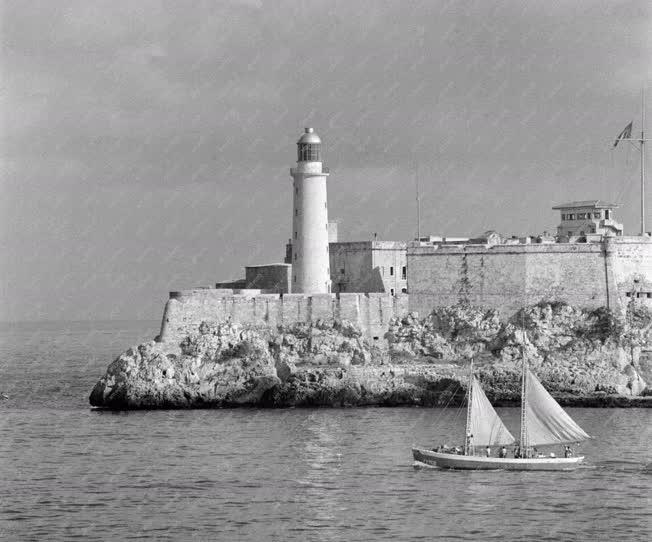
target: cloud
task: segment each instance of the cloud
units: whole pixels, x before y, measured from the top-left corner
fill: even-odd
[[[6,1],[3,5],[3,82],[2,184],[5,222],[20,224],[20,242],[5,237],[7,258],[1,265],[19,290],[28,290],[32,281],[48,282],[50,232],[59,232],[57,240],[75,278],[87,273],[102,277],[104,257],[116,277],[99,297],[109,303],[116,291],[138,282],[142,304],[146,302],[141,274],[150,272],[156,284],[164,284],[166,275],[190,281],[235,274],[250,259],[278,259],[289,224],[288,170],[294,159],[296,138],[304,126],[313,125],[324,139],[327,165],[331,167],[331,212],[341,218],[342,235],[363,235],[371,229],[397,239],[413,235],[412,173],[417,162],[424,176],[424,230],[463,235],[489,229],[537,231],[549,226],[552,200],[615,197],[628,182],[632,167],[624,154],[609,154],[609,143],[628,119],[638,116],[640,84],[651,79],[652,37],[650,3],[643,1],[556,2],[549,4],[502,2],[288,2],[66,1]],[[138,217],[150,226],[125,221],[151,249],[136,270],[131,270],[118,241],[107,255],[76,258],[78,230],[100,240],[104,231],[129,238],[120,217]],[[161,201],[174,191],[205,199],[193,209],[188,203],[156,209],[138,206],[143,200]],[[112,190],[129,194],[112,215],[99,212]],[[629,190],[621,213],[626,224],[636,224],[635,195]],[[157,266],[171,236],[177,241],[175,257],[163,269]],[[30,269],[18,263],[27,246],[34,248]],[[68,208],[82,210],[77,223],[62,219]],[[74,300],[73,281],[63,281],[63,294]],[[42,311],[57,304],[54,293]],[[208,230],[197,238],[195,223]],[[12,205],[27,199],[40,205]],[[184,237],[203,241],[182,244]]]

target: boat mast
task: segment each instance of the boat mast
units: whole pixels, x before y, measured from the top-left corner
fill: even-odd
[[[523,346],[521,346],[522,367],[521,388],[521,403],[520,438],[520,444],[521,456],[523,457],[528,446],[527,423],[527,388],[526,384],[527,372],[527,363],[525,355],[524,356]],[[525,331],[523,328],[523,339],[525,339]]]
[[[472,448],[471,443],[472,437],[471,430],[471,426],[472,418],[471,420],[472,402],[472,393],[474,373],[473,372],[473,358],[471,358],[468,387],[467,390],[467,414],[465,434],[464,455],[471,455]]]

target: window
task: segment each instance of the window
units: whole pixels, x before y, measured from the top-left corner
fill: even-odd
[[[652,293],[648,292],[647,294],[647,298],[652,298]]]
[[[294,275],[293,280],[295,284],[297,281],[296,275]]]
[[[390,288],[390,293],[393,297],[395,293],[395,292],[394,288],[393,288],[391,290]]]
[[[593,216],[596,219],[600,219],[601,217],[601,213],[599,212],[595,212],[594,211]]]
[[[403,293],[407,293],[407,288],[402,288],[401,292]]]
[[[298,209],[295,209],[295,216],[298,216]]]
[[[298,239],[298,232],[295,231],[294,236],[295,240]]]
[[[299,191],[298,192],[298,187],[295,187],[295,194],[298,195]]]
[[[392,266],[390,266],[390,276],[393,276],[394,274],[394,267]]]
[[[407,268],[408,267],[404,266],[402,268],[402,274],[401,276],[403,280],[406,280],[407,276]]]
[[[341,268],[340,271],[341,274],[345,274],[345,269],[343,268]]]
[[[298,257],[297,253],[295,253],[294,258],[295,261],[297,261],[297,257]]]
[[[572,231],[568,231],[567,233],[568,237],[571,237],[572,235]]]
[[[572,213],[567,215],[569,221],[570,220],[575,220],[575,214]]]
[[[298,153],[299,161],[320,161],[320,144],[301,143],[299,144]]]
[[[577,215],[577,219],[580,220],[585,219],[585,213],[578,213]]]
[[[608,209],[606,210],[605,211],[605,219],[610,219],[610,210]]]
[[[626,295],[627,297],[631,297],[632,295],[632,293],[631,292],[627,292]]]

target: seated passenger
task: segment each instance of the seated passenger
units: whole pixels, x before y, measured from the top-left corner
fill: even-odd
[[[499,457],[502,458],[506,458],[507,456],[507,450],[505,446],[503,446],[500,451],[499,453]]]

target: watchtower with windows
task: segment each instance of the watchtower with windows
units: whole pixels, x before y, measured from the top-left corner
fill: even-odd
[[[292,274],[291,285],[292,293],[330,293],[331,289],[329,262],[329,235],[327,197],[327,178],[329,174],[328,168],[323,167],[321,140],[312,128],[305,128],[305,132],[297,142],[297,166],[289,170],[293,180]]]
[[[554,206],[553,210],[561,210],[561,222],[557,228],[559,237],[584,237],[594,235],[600,235],[623,236],[623,225],[614,219],[613,212],[620,205],[597,200],[576,201]]]

